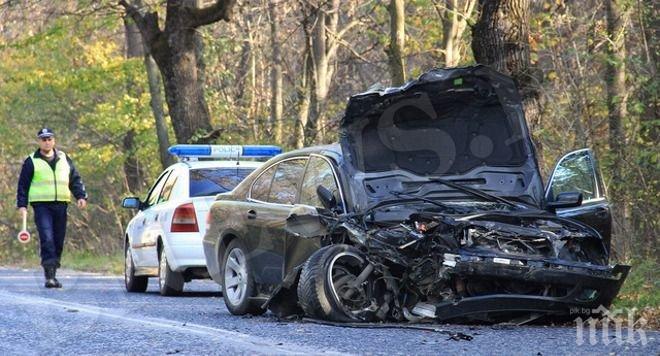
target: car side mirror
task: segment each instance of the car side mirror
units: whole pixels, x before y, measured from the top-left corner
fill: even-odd
[[[576,192],[565,192],[557,195],[554,201],[546,203],[548,208],[553,211],[560,208],[566,208],[577,207],[581,205],[583,198],[582,193]]]
[[[138,197],[125,197],[122,202],[122,206],[123,208],[132,209],[140,209],[142,204]]]
[[[328,189],[321,185],[318,185],[316,191],[318,196],[324,208],[329,209],[327,210],[332,210],[337,207],[337,201],[333,193]]]

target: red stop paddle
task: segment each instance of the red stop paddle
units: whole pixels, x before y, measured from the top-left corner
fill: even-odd
[[[27,226],[27,211],[22,211],[22,230],[19,232],[17,237],[19,242],[25,244],[29,242],[31,238],[31,236],[27,229],[26,224]]]

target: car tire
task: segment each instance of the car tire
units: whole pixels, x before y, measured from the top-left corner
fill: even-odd
[[[373,313],[367,312],[359,313],[351,313],[351,307],[342,302],[336,291],[335,286],[341,291],[341,284],[345,285],[362,271],[367,263],[362,253],[353,246],[340,244],[323,247],[310,256],[303,266],[300,277],[297,290],[300,305],[307,316],[318,319],[341,322],[355,322],[372,320]],[[371,288],[362,283],[358,288],[353,288],[360,296],[364,295],[363,302],[367,304],[371,299]],[[373,285],[373,281],[370,277],[368,284]],[[360,307],[356,309],[364,309]]]
[[[229,244],[224,254],[222,264],[222,286],[223,298],[228,309],[233,315],[243,315],[248,314],[259,315],[263,314],[266,310],[260,307],[259,302],[250,299],[256,296],[256,291],[255,284],[246,248],[239,239],[234,239]]]
[[[132,256],[129,244],[126,241],[125,252],[124,278],[125,284],[126,292],[142,293],[146,291],[148,284],[148,276],[135,276],[135,267]]]
[[[179,295],[182,293],[184,282],[185,282],[182,274],[178,272],[172,271],[166,256],[165,249],[161,247],[159,255],[159,273],[158,277],[159,283],[159,291],[162,296],[174,296]]]

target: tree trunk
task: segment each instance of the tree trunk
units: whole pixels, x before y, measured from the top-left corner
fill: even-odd
[[[135,130],[131,129],[125,133],[122,143],[123,148],[126,156],[123,164],[126,180],[126,184],[130,192],[135,194],[140,192],[143,186],[145,175],[143,170],[135,154]]]
[[[279,40],[279,33],[280,19],[279,12],[275,9],[275,4],[271,2],[269,8],[272,50],[272,54],[271,63],[272,67],[271,72],[271,86],[270,121],[269,125],[274,136],[274,141],[278,143],[282,142],[283,122],[283,84],[282,63],[281,46]]]
[[[150,95],[150,106],[155,119],[156,132],[158,140],[160,161],[163,168],[164,169],[174,163],[173,157],[169,154],[168,149],[170,145],[167,123],[163,108],[163,102],[162,98],[160,74],[157,66],[151,55],[145,51],[144,60],[148,80]]]
[[[640,31],[643,35],[643,39],[645,58],[645,66],[648,70],[649,76],[641,86],[644,87],[640,101],[646,103],[643,113],[640,117],[640,137],[645,141],[652,144],[660,141],[660,126],[652,123],[660,122],[660,103],[655,83],[657,82],[658,58],[660,54],[660,45],[658,23],[660,9],[656,4],[637,0]],[[660,255],[660,247],[657,243],[657,232],[660,226],[660,221],[649,222],[647,217],[657,211],[651,206],[646,206],[642,210],[639,205],[632,210],[633,220],[636,216],[637,224],[631,224],[636,232],[643,234],[645,241],[643,245],[644,255],[648,258],[653,258]],[[638,226],[646,226],[642,230]]]
[[[541,77],[536,69],[532,67],[530,59],[529,38],[529,0],[480,0],[480,12],[478,20],[473,29],[472,48],[476,62],[488,65],[501,72],[511,76],[515,81],[522,97],[525,115],[534,139],[539,160],[543,163],[543,151],[541,142],[534,137],[534,132],[541,128],[542,110],[542,105],[539,87]]]
[[[250,42],[245,40],[244,40],[241,46],[241,53],[236,75],[236,81],[235,88],[236,97],[240,106],[244,104],[246,93],[247,78],[249,70],[249,62],[251,54]]]
[[[239,119],[245,127],[249,127],[252,132],[252,139],[259,142],[260,136],[260,127],[257,115],[257,101],[256,97],[257,93],[256,87],[257,65],[257,52],[256,39],[257,33],[253,24],[252,13],[247,13],[242,16],[243,23],[239,20],[238,25],[245,34],[242,47],[240,64],[238,70],[238,93],[237,97],[240,108],[239,113]]]
[[[206,64],[204,60],[204,55],[203,57],[205,45],[201,34],[196,30],[193,37],[195,51],[197,71],[197,79],[202,90],[203,90],[205,83]]]
[[[306,31],[307,40],[310,44],[310,52],[312,61],[311,92],[310,107],[305,133],[306,144],[323,142],[325,134],[327,97],[334,71],[331,63],[335,57],[340,35],[337,30],[339,21],[339,0],[332,0],[317,7],[313,7],[311,19],[306,23],[314,26]]]
[[[307,41],[305,47],[302,58],[303,58],[303,66],[301,72],[301,81],[298,93],[299,100],[298,109],[298,113],[295,130],[295,139],[294,146],[297,148],[303,148],[306,140],[305,137],[308,118],[310,109],[311,95],[311,87],[310,83],[312,74],[311,69],[312,65],[310,52],[311,50],[309,41]]]
[[[125,17],[125,22],[127,33],[127,57],[134,57],[143,56],[147,76],[150,95],[150,106],[155,120],[156,132],[158,140],[160,161],[163,169],[174,163],[172,156],[167,152],[170,145],[168,134],[167,124],[164,113],[161,89],[160,73],[157,66],[149,52],[149,47],[143,43],[138,27],[133,21],[128,21]],[[134,141],[132,133],[130,138],[125,138],[124,144]],[[129,180],[129,187],[132,183]]]
[[[178,143],[195,143],[200,141],[200,137],[212,130],[208,108],[204,97],[203,88],[198,77],[197,57],[194,42],[194,30],[182,29],[171,35],[164,48],[152,52],[164,79],[165,95],[176,138]]]
[[[445,8],[440,10],[441,17],[443,25],[443,42],[442,47],[444,50],[444,67],[454,67],[459,64],[462,56],[462,38],[467,26],[468,20],[471,16],[478,0],[463,0],[459,2],[458,0],[444,0]],[[436,3],[436,8],[439,8]]]
[[[625,44],[625,13],[622,8],[621,1],[613,0],[606,0],[606,6],[607,28],[609,40],[607,50],[608,58],[606,66],[607,99],[609,130],[609,145],[613,158],[611,169],[611,184],[610,193],[613,206],[615,229],[614,250],[624,257],[628,249],[625,241],[621,238],[627,231],[625,222],[628,220],[624,190],[623,167],[625,160],[625,139],[622,124],[623,120],[627,114],[627,94],[625,84],[626,79],[625,72],[626,49]]]
[[[157,64],[164,82],[165,96],[176,137],[178,143],[199,143],[206,142],[214,138],[207,104],[204,97],[201,69],[203,69],[203,63],[198,56],[198,46],[195,45],[197,28],[221,20],[229,21],[236,0],[216,0],[209,6],[200,9],[196,0],[167,0],[165,28],[161,30],[159,24],[159,15],[155,12],[145,12],[140,0],[130,4],[127,0],[120,0],[119,4],[125,8],[127,13],[135,22],[139,28],[144,42]]]
[[[399,86],[405,83],[405,67],[403,54],[405,43],[405,7],[404,0],[391,0],[388,9],[390,16],[390,41],[389,48],[387,52],[389,60],[389,65],[391,76],[392,86]]]
[[[310,111],[307,123],[305,138],[308,145],[322,141],[323,137],[320,127],[324,124],[325,106],[327,95],[327,85],[329,60],[327,56],[326,27],[326,12],[321,8],[315,8],[316,22],[312,30],[311,45],[311,52],[313,75],[311,84],[312,92],[310,103]]]
[[[251,26],[248,27],[249,33],[250,50],[249,73],[249,84],[250,92],[249,96],[248,117],[252,125],[253,137],[256,142],[260,141],[260,128],[257,107],[257,97],[256,99],[257,91],[257,59],[256,55],[257,53],[255,44],[256,42],[256,33],[252,34]]]
[[[140,165],[136,155],[136,149],[134,140],[135,134],[135,130],[131,127],[126,133],[123,139],[122,146],[125,156],[123,167],[126,179],[126,183],[128,190],[132,193],[136,193],[140,192],[143,184],[144,177],[144,173]],[[124,22],[126,45],[126,58],[134,58],[143,56],[143,47],[139,30],[133,21],[128,18],[124,17]],[[126,89],[129,94],[135,97],[139,97],[141,93],[138,85],[134,82],[133,78],[129,77],[126,84]]]

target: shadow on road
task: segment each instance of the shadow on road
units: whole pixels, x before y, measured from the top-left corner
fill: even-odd
[[[174,298],[180,298],[201,297],[222,297],[222,292],[214,291],[216,292],[208,291],[184,291],[183,293],[177,296],[171,297]],[[151,292],[147,292],[144,294],[151,295],[155,295],[160,296],[159,292],[155,291]]]

